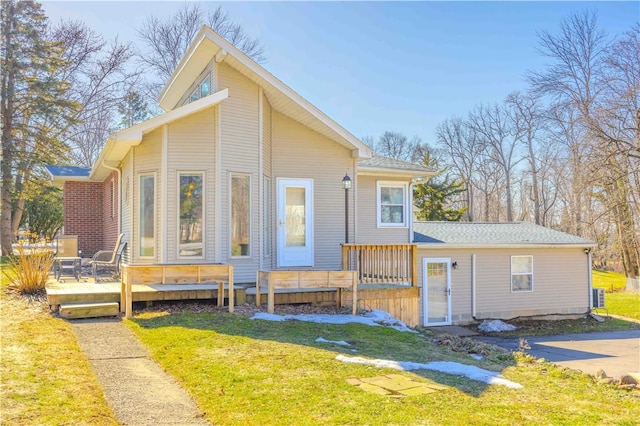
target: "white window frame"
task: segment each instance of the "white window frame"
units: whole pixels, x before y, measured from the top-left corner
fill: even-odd
[[[512,255],[510,258],[511,263],[510,264],[510,284],[511,292],[513,293],[534,292],[534,274],[533,255]],[[523,258],[525,257],[530,259],[531,268],[530,272],[524,273],[517,273],[513,271],[513,262],[514,258]],[[531,275],[531,285],[530,289],[514,289],[513,284],[513,276],[522,276],[524,275]]]
[[[179,259],[205,259],[205,253],[206,229],[205,221],[206,219],[205,209],[206,201],[206,179],[204,171],[186,171],[182,170],[177,172],[177,185],[176,183],[177,190],[176,199],[177,211],[176,219],[177,223],[176,236],[176,242],[177,250],[176,257]],[[202,225],[202,241],[200,244],[202,251],[202,256],[181,256],[180,253],[181,249],[180,238],[181,233],[180,228],[180,179],[181,175],[193,176],[200,175],[202,180]],[[199,247],[196,245],[192,244],[191,247]]]
[[[157,196],[158,192],[157,183],[157,177],[155,172],[140,172],[138,175],[138,200],[137,217],[138,221],[137,226],[137,230],[138,258],[143,259],[156,259],[157,251],[157,226],[155,218],[157,214],[157,203],[158,201]],[[142,193],[142,179],[145,177],[152,177],[154,182],[153,201],[154,214],[153,225],[153,254],[150,256],[141,255],[142,243],[141,245],[142,237],[142,226],[141,209],[142,201],[141,197]]]
[[[271,184],[271,179],[264,175],[263,188],[263,212],[264,236],[263,234],[264,242],[264,257],[267,258],[271,256],[272,248],[272,207]]]
[[[408,214],[410,209],[408,192],[409,186],[409,182],[397,181],[377,181],[376,190],[377,228],[408,228],[409,224],[409,218]],[[401,223],[386,223],[382,222],[382,211],[381,192],[382,188],[401,188],[403,195],[403,219]]]
[[[252,176],[250,173],[238,172],[230,172],[228,181],[229,189],[228,203],[229,207],[228,215],[228,238],[229,244],[228,249],[229,257],[233,259],[248,259],[252,257],[253,248],[252,227]],[[233,177],[244,177],[248,178],[248,193],[249,191],[248,201],[248,255],[233,255],[232,252],[233,237],[231,228],[233,219],[232,213],[233,209]]]
[[[214,72],[212,66],[210,66],[198,77],[197,82],[191,89],[183,99],[180,105],[185,105],[210,95],[215,92],[213,87],[214,81],[213,76]],[[209,94],[202,96],[202,86],[205,81],[209,81]],[[194,99],[191,97],[198,91],[198,97]]]

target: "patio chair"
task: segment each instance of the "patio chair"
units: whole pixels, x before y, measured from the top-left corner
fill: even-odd
[[[99,271],[112,271],[112,275],[115,277],[119,277],[120,273],[120,262],[127,243],[121,240],[125,234],[120,234],[117,239],[114,249],[110,251],[108,250],[98,251],[88,263],[87,265],[91,267],[92,269],[94,280],[96,283],[98,280],[98,275]]]
[[[78,242],[78,237],[69,235],[61,235],[56,238],[54,257],[54,261],[52,266],[56,280],[60,281],[63,274],[73,275],[77,282],[80,280],[82,275],[81,266],[81,258],[79,257]]]

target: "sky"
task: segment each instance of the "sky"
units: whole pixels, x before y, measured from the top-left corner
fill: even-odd
[[[261,39],[267,59],[262,66],[357,137],[371,136],[376,139],[386,131],[397,131],[409,137],[418,136],[426,143],[435,144],[436,127],[446,119],[466,116],[476,105],[501,102],[510,92],[527,90],[526,73],[531,70],[539,70],[550,63],[539,51],[538,33],[558,34],[562,20],[587,10],[595,12],[601,28],[611,36],[620,35],[640,21],[640,1],[612,2],[554,2],[550,1],[530,2],[457,2],[325,2],[220,2],[202,1],[204,7],[214,9],[219,5],[252,36]],[[44,0],[43,8],[51,20],[80,19],[106,38],[139,43],[135,30],[152,14],[162,19],[172,15],[184,2],[158,1],[97,2]]]

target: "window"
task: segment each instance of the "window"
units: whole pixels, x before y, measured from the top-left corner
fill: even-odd
[[[250,176],[239,174],[231,174],[231,227],[230,231],[231,235],[231,256],[250,256]]]
[[[269,177],[264,177],[263,189],[264,193],[263,195],[264,203],[263,207],[264,233],[263,237],[264,239],[264,256],[266,257],[271,255],[271,246],[272,242],[271,237],[271,230],[272,226],[271,221],[271,185]]]
[[[407,213],[409,209],[408,206],[408,184],[403,182],[389,182],[379,181],[377,184],[377,223],[378,227],[408,227],[408,222]]]
[[[139,224],[139,257],[155,257],[155,174],[142,174],[140,177],[140,189]]]
[[[203,173],[179,173],[179,222],[178,227],[179,231],[178,242],[178,257],[203,257],[203,194]]]
[[[188,101],[184,103],[194,102],[195,101],[211,94],[211,73],[207,73],[203,80],[195,87],[188,98]]]
[[[533,257],[529,255],[525,256],[511,256],[511,292],[533,291]]]

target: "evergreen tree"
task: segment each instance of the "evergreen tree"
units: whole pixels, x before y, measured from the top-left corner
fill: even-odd
[[[62,76],[67,63],[62,57],[63,50],[61,44],[46,40],[47,19],[38,2],[6,0],[1,3],[1,49],[0,70],[1,74],[2,156],[1,174],[2,182],[2,207],[0,227],[0,240],[3,254],[9,254],[24,209],[26,194],[34,190],[33,177],[40,164],[58,161],[68,153],[68,148],[58,137],[73,121],[79,105],[65,97],[70,85]]]
[[[120,124],[121,128],[127,128],[144,121],[150,116],[149,107],[143,96],[142,96],[136,91],[129,91],[118,106],[118,111],[121,116]]]
[[[466,211],[467,207],[456,208],[451,206],[453,198],[459,194],[466,192],[465,181],[456,182],[450,179],[448,175],[445,175],[446,170],[445,168],[427,182],[414,185],[413,195],[414,199],[414,204],[417,208],[416,217],[418,220],[431,221],[459,221]],[[423,161],[423,165],[437,169],[438,165],[437,159],[428,152],[424,155]]]

